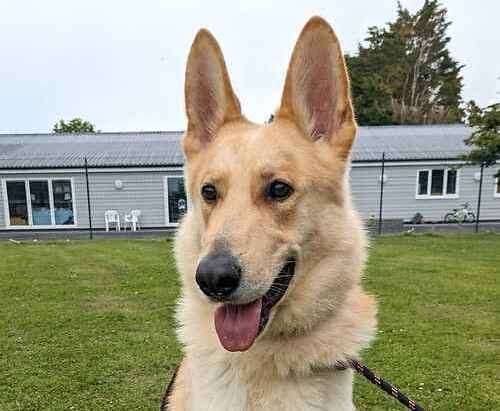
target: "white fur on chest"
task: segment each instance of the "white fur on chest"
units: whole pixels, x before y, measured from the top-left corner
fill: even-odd
[[[317,410],[332,411],[354,411],[352,400],[352,374],[350,370],[319,373],[313,376],[280,378],[257,374],[255,378],[248,380],[239,374],[238,368],[232,367],[208,367],[205,361],[205,369],[198,367],[194,367],[190,369],[191,383],[190,397],[187,411],[254,411],[261,410],[302,411]]]

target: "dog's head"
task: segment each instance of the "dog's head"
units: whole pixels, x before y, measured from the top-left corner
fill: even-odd
[[[273,122],[259,126],[244,118],[232,87],[222,53],[214,37],[207,30],[201,30],[194,40],[187,63],[185,91],[188,126],[182,145],[187,159],[186,174],[191,206],[184,224],[191,232],[189,248],[192,263],[185,271],[185,286],[196,290],[195,297],[213,306],[215,328],[221,344],[229,351],[245,351],[263,331],[281,333],[311,327],[315,320],[338,303],[339,296],[357,280],[348,271],[358,271],[363,258],[357,250],[362,247],[358,238],[346,233],[358,229],[352,215],[346,178],[350,152],[356,129],[343,53],[333,29],[322,19],[316,16],[306,24],[296,44],[287,73],[281,104]],[[294,301],[303,308],[294,307]]]

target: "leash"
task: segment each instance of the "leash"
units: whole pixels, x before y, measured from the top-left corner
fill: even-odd
[[[348,366],[343,362],[338,362],[336,366],[337,370],[344,370],[350,367],[351,368],[366,378],[366,379],[391,396],[395,398],[408,409],[414,411],[425,411],[425,409],[413,400],[408,397],[395,386],[389,382],[381,378],[359,361],[354,359],[348,359]]]

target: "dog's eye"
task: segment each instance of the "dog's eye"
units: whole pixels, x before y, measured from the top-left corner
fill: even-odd
[[[273,181],[267,186],[266,190],[266,194],[269,199],[276,201],[283,201],[290,197],[294,190],[290,185],[281,181]]]
[[[204,184],[201,189],[201,194],[205,201],[210,202],[215,202],[217,199],[218,195],[217,190],[214,185],[210,184]]]

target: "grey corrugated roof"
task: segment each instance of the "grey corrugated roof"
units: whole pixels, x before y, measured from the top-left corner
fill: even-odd
[[[159,166],[181,166],[184,161],[180,143],[183,132],[122,132],[118,133],[73,134],[0,134],[0,169],[35,168],[61,168],[82,167],[86,156],[90,167],[136,167]],[[435,160],[456,158],[468,149],[462,141],[471,134],[471,129],[463,125],[430,125],[428,126],[400,126],[360,127],[353,153],[353,160],[357,162],[370,161],[378,161],[384,151],[388,160],[400,161],[405,160]]]
[[[91,167],[141,167],[182,165],[184,161],[180,145],[183,132],[124,132],[118,133],[53,134],[6,134],[0,135],[0,168],[49,168],[56,167],[60,168],[83,167],[85,157]]]
[[[353,161],[379,161],[384,151],[387,159],[396,161],[413,160],[432,160],[455,159],[469,150],[463,141],[473,133],[471,128],[462,124],[453,124],[449,125],[380,126],[360,127],[353,151]]]

